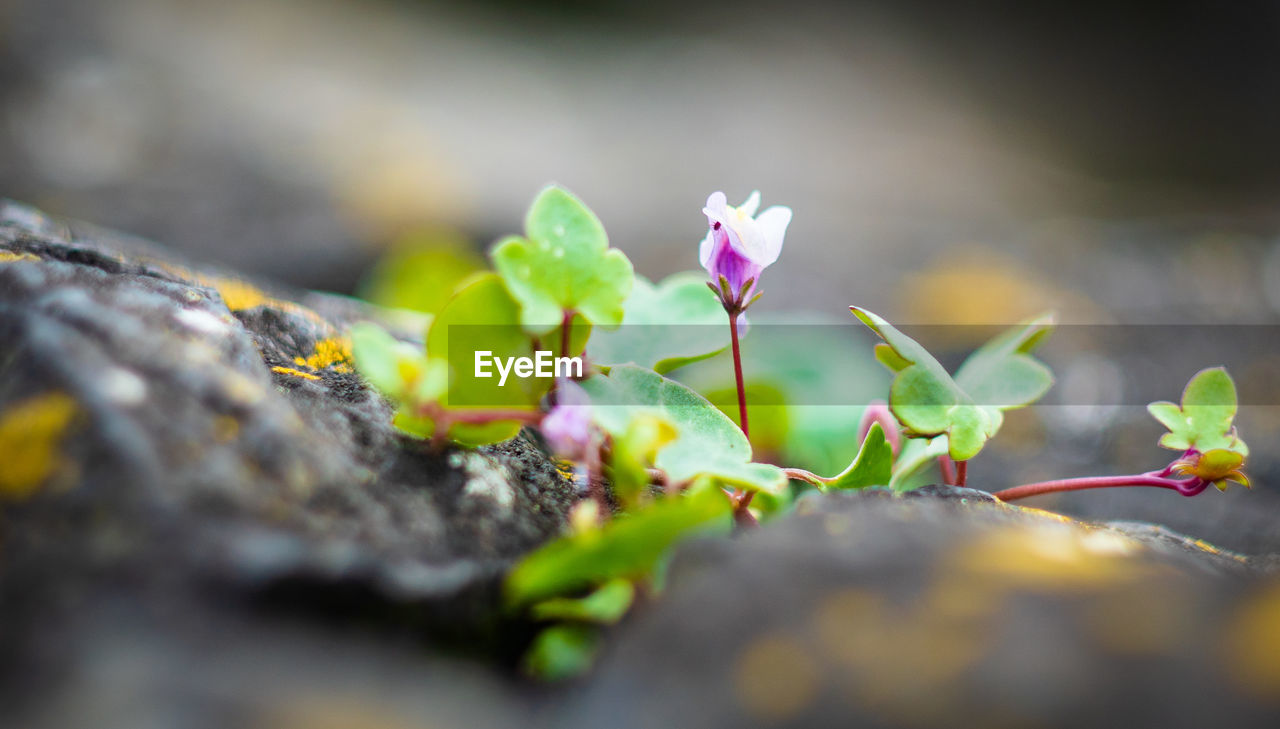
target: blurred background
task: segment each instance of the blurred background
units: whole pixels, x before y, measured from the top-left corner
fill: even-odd
[[[1121,360],[1079,342],[1046,356],[1061,375],[1051,405],[1014,419],[1003,436],[1010,450],[973,474],[1002,487],[1019,476],[1158,468],[1157,427],[1125,394],[1133,382],[1163,377],[1174,389],[1241,339],[1265,344],[1280,316],[1280,6],[1268,2],[1166,3],[1155,9],[1069,3],[960,3],[569,2],[382,0],[0,0],[0,195],[161,241],[190,256],[303,287],[364,294],[391,304],[432,305],[386,299],[388,268],[368,273],[387,253],[431,271],[471,266],[494,238],[517,229],[536,190],[552,180],[571,188],[599,213],[617,246],[651,279],[695,267],[707,193],[722,188],[736,204],[754,189],[796,211],[784,255],[767,277],[760,315],[820,311],[843,322],[844,307],[855,302],[897,321],[921,324],[1007,323],[1052,307],[1070,324],[1259,324],[1220,339],[1208,328],[1144,359]],[[1268,447],[1280,441],[1278,360],[1268,349],[1236,376],[1249,403],[1241,424],[1254,447],[1261,492],[1204,497],[1219,508],[1260,514],[1278,469]],[[1155,514],[1151,494],[1092,495],[1051,505],[1202,527],[1206,507],[1161,494]],[[1280,541],[1269,517],[1252,531]],[[1224,511],[1222,537],[1233,537]]]

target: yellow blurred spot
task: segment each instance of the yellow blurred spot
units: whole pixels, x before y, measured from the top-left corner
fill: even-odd
[[[1181,638],[1192,628],[1195,617],[1188,609],[1186,602],[1170,592],[1165,586],[1143,582],[1104,592],[1081,604],[1085,628],[1102,647],[1114,654],[1135,656],[1160,655],[1178,650]]]
[[[269,708],[262,712],[251,726],[274,729],[410,729],[423,724],[411,721],[370,697],[348,697],[304,696]]]
[[[230,416],[221,416],[215,419],[213,428],[215,440],[223,443],[231,441],[239,434],[240,424],[236,419]]]
[[[1222,659],[1228,674],[1239,687],[1252,696],[1263,699],[1280,700],[1280,606],[1280,585],[1272,585],[1259,595],[1255,596],[1239,608],[1228,624],[1222,647]]]
[[[812,623],[820,643],[835,659],[843,663],[854,664],[866,658],[874,647],[869,640],[868,626],[872,626],[884,616],[884,598],[873,593],[854,589],[845,589],[823,599],[816,608]]]
[[[274,366],[270,369],[276,373],[294,376],[311,380],[320,380],[321,378],[317,375],[289,367],[279,366]]]
[[[21,252],[17,253],[9,251],[0,251],[0,263],[8,263],[28,261],[40,261],[41,259],[37,256],[28,252]]]
[[[75,401],[66,394],[54,392],[32,397],[20,402],[9,409],[0,418],[0,497],[17,500],[31,496],[57,472],[59,467],[58,445],[78,411]]]
[[[1090,589],[1130,579],[1151,569],[1127,557],[1142,550],[1142,543],[1116,533],[1084,531],[1052,525],[1040,527],[1016,527],[986,535],[960,549],[954,558],[957,568],[973,575],[1029,588],[1055,592],[1066,592]]]
[[[312,354],[306,357],[295,357],[295,364],[316,370],[330,368],[337,372],[343,373],[352,371],[352,354],[350,341],[344,338],[326,338],[317,341]]]
[[[940,259],[921,273],[909,275],[903,281],[901,308],[903,321],[920,324],[989,325],[1006,325],[1052,310],[1072,312],[1075,319],[1082,321],[1099,321],[1107,319],[1088,298],[1052,286],[1030,271],[990,250],[973,248]],[[958,328],[956,336],[982,334]]]
[[[755,718],[767,721],[777,721],[795,717],[807,708],[817,696],[820,683],[820,673],[817,665],[804,648],[795,640],[779,635],[759,637],[751,642],[737,660],[734,673],[736,694],[743,707]]]

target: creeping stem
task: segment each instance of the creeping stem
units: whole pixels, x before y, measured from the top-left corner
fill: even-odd
[[[1100,488],[1123,487],[1156,487],[1174,490],[1185,496],[1193,496],[1202,492],[1210,483],[1198,477],[1188,478],[1175,478],[1170,475],[1174,472],[1172,463],[1161,470],[1132,475],[1101,477],[1090,477],[1044,481],[1015,487],[996,492],[992,495],[1003,501],[1010,501],[1043,494]]]

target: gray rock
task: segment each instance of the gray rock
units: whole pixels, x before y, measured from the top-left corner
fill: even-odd
[[[135,690],[155,691],[149,681],[207,650],[215,660],[182,681],[253,683],[253,671],[235,677],[237,657],[250,666],[267,655],[281,673],[336,681],[341,672],[305,665],[318,649],[292,629],[277,636],[261,627],[257,615],[342,616],[344,624],[367,622],[427,644],[462,643],[474,654],[502,644],[495,637],[496,579],[513,560],[561,531],[574,489],[542,451],[525,438],[478,450],[433,450],[394,431],[389,404],[363,384],[352,368],[343,329],[354,320],[379,318],[379,312],[352,300],[264,288],[220,271],[189,265],[151,246],[84,226],[63,224],[12,202],[0,204],[0,497],[0,670],[8,700],[49,709],[48,698],[115,660],[135,661]],[[226,625],[225,637],[197,650],[190,642],[214,625]],[[352,675],[373,670],[367,645]]]
[[[997,502],[982,491],[933,487],[901,498],[879,490],[808,498],[795,513],[735,541],[689,544],[675,561],[667,593],[615,634],[597,676],[580,686],[557,719],[571,727],[925,726],[1273,726],[1280,713],[1280,629],[1280,585],[1270,576],[1274,561],[1231,553],[1150,525],[1086,523]]]

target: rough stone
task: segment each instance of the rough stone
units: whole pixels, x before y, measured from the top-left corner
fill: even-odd
[[[465,644],[472,653],[492,648],[497,578],[513,560],[559,532],[575,494],[549,457],[525,438],[473,451],[431,449],[394,431],[389,404],[363,384],[353,369],[344,330],[351,321],[380,318],[380,311],[340,297],[290,292],[250,283],[227,272],[191,265],[149,244],[83,226],[61,223],[19,204],[0,203],[0,432],[14,433],[0,447],[0,660],[4,692],[18,706],[59,691],[105,660],[140,661],[139,673],[162,679],[161,664],[175,662],[202,625],[231,625],[214,654],[250,656],[266,631],[247,615],[344,616],[346,624],[370,623],[430,645]],[[315,648],[288,631],[259,645],[280,645],[283,655],[315,653]],[[92,652],[120,648],[128,634],[146,635],[137,657]],[[271,660],[305,675],[307,669],[279,656]],[[176,632],[143,630],[151,618]]]
[[[880,490],[808,498],[795,513],[733,542],[715,541],[686,545],[672,569],[667,593],[613,635],[599,672],[568,700],[556,721],[570,727],[932,726],[1273,726],[1280,713],[1280,587],[1271,558],[1241,556],[1151,525],[1089,523],[997,502],[984,492],[932,487],[902,498]]]

